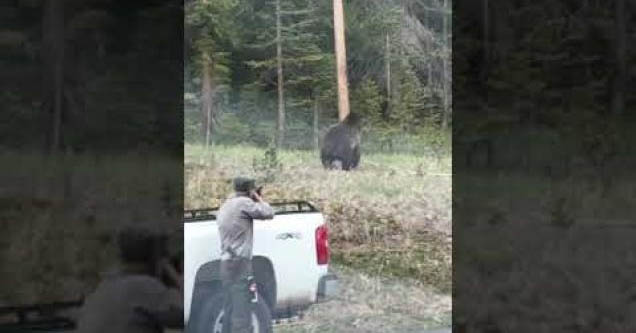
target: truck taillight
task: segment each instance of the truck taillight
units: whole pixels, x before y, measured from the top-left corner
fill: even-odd
[[[330,256],[328,238],[328,228],[324,225],[322,225],[317,228],[315,233],[316,243],[316,247],[317,261],[318,265],[324,265],[329,263]]]

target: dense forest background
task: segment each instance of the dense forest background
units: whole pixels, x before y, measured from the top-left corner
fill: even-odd
[[[634,299],[627,297],[633,265],[634,214],[636,151],[634,97],[636,24],[636,2],[625,0],[506,1],[482,0],[455,2],[454,14],[453,69],[453,312],[454,330],[461,331],[633,332],[636,326],[630,313],[634,308]]]
[[[634,99],[632,87],[636,73],[631,65],[636,58],[632,45],[636,42],[634,1],[504,1],[482,0],[457,3],[453,28],[456,37],[454,41],[453,84],[455,123],[453,127],[455,166],[492,170],[514,170],[560,178],[583,173],[588,177],[607,176],[610,165],[613,169],[634,165],[633,157]]]
[[[283,148],[311,149],[317,147],[326,127],[338,121],[334,53],[333,6],[331,1],[285,0],[268,1],[246,0],[190,0],[185,2],[185,70],[184,74],[185,140],[190,143],[245,144],[268,146],[281,133]],[[344,3],[350,111],[363,117],[363,149],[422,151],[433,143],[450,143],[451,99],[450,0],[351,0]],[[278,59],[282,67],[282,104],[278,98]],[[278,121],[282,117],[285,127],[279,128]],[[277,46],[281,51],[277,58]]]
[[[24,148],[37,151],[120,151],[145,147],[182,154],[182,52],[183,12],[180,2],[161,0],[127,1],[113,0],[6,0],[0,2],[0,100],[0,143],[7,148]]]
[[[0,304],[12,305],[71,300],[88,295],[100,280],[100,274],[117,266],[118,255],[114,234],[124,226],[147,225],[154,230],[171,230],[180,226],[183,194],[183,9],[181,0],[1,0],[0,5],[0,170],[0,262]],[[170,250],[180,251],[183,246],[177,243]]]

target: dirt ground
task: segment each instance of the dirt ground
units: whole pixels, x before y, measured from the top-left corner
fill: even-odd
[[[298,320],[275,325],[274,331],[278,333],[307,332],[419,332],[445,327],[450,327],[451,319],[451,296],[437,293],[413,281],[390,279],[369,276],[344,267],[333,267],[334,272],[339,276],[341,285],[339,296],[327,302],[314,305]]]

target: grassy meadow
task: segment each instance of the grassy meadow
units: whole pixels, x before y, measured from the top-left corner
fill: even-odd
[[[252,176],[265,184],[264,195],[267,201],[308,200],[318,206],[328,220],[334,263],[355,268],[374,276],[396,277],[410,279],[422,285],[431,286],[440,292],[451,294],[451,156],[418,156],[410,154],[363,154],[360,169],[351,172],[323,170],[317,152],[285,150],[267,158],[265,149],[245,146],[213,146],[208,150],[198,145],[185,145],[185,207],[192,208],[218,206],[231,192],[231,179],[238,175]]]
[[[167,231],[180,227],[181,216],[179,210],[183,184],[173,174],[182,170],[181,161],[143,153],[100,155],[57,155],[47,156],[37,153],[32,154],[3,152],[0,156],[0,174],[5,175],[0,182],[0,227],[1,232],[0,243],[0,284],[11,287],[1,289],[0,303],[14,305],[73,300],[91,292],[100,279],[100,274],[113,268],[118,264],[118,254],[113,237],[118,229],[126,225],[146,225],[156,229],[163,228]]]
[[[453,318],[464,325],[467,331],[497,330],[507,332],[634,332],[636,328],[633,280],[636,264],[633,241],[636,237],[636,224],[633,219],[635,212],[636,187],[632,176],[619,169],[613,170],[613,181],[609,187],[589,168],[577,168],[577,174],[559,178],[510,172],[460,172],[455,179],[455,186],[463,186],[453,197],[457,209],[454,218],[453,249],[459,254],[455,259],[454,276],[462,276],[454,282],[455,311],[466,316]]]

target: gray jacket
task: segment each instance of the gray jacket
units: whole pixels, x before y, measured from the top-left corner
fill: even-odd
[[[225,202],[220,208],[217,218],[217,222],[221,240],[221,259],[228,259],[235,256],[251,259],[252,255],[253,239],[253,219],[273,219],[274,213],[272,208],[269,204],[262,202],[256,202],[244,194],[238,193]]]
[[[125,333],[156,333],[163,332],[163,327],[171,327],[176,328],[183,325],[183,300],[182,292],[165,287],[158,279],[147,275],[123,273],[111,273],[106,275],[94,292],[86,298],[79,317],[77,332],[82,333],[108,333],[112,332]]]

